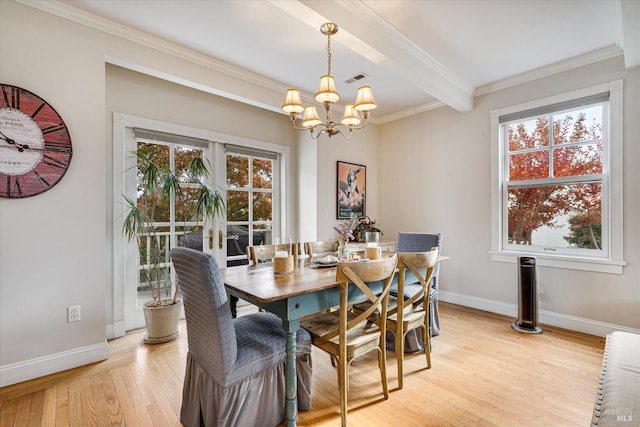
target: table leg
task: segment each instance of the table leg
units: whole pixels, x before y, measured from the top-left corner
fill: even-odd
[[[283,325],[286,337],[286,356],[285,379],[285,419],[287,427],[295,427],[297,424],[297,385],[296,362],[296,337],[299,326],[299,320],[290,320],[292,321],[283,320]]]

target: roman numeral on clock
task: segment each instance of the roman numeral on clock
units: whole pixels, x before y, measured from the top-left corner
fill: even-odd
[[[6,181],[7,195],[16,194],[20,196],[22,195],[22,192],[19,179],[17,176],[13,179],[13,184],[12,181],[12,176],[7,174]]]
[[[52,167],[64,170],[66,169],[66,164],[63,163],[45,154],[44,156],[43,154],[43,162]]]
[[[41,175],[36,171],[34,171],[35,174],[43,188],[47,188],[51,186],[51,184]]]
[[[44,135],[53,132],[65,129],[67,127],[63,124],[56,124],[58,125],[53,125],[42,129],[42,134]]]
[[[4,87],[2,93],[4,104],[5,105],[11,108],[20,109],[20,93],[18,88],[14,87],[8,88]]]

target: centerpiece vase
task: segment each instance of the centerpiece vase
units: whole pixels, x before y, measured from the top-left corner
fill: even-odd
[[[347,242],[345,241],[340,241],[340,243],[338,249],[338,254],[337,256],[339,260],[349,259],[348,258],[348,249]]]

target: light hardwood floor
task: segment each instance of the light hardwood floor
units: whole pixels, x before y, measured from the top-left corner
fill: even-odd
[[[404,389],[398,390],[395,355],[388,351],[390,400],[383,400],[375,354],[356,361],[351,370],[349,397],[349,425],[354,426],[379,427],[438,426],[586,426],[590,424],[604,347],[604,338],[577,333],[543,325],[544,333],[537,335],[522,334],[511,329],[512,318],[448,304],[440,303],[442,335],[433,338],[432,368],[427,371],[424,354],[406,355]],[[180,426],[179,413],[187,347],[186,327],[183,323],[181,337],[170,343],[146,346],[142,341],[143,332],[136,332],[109,342],[109,360],[0,389],[0,426]],[[327,355],[313,348],[313,409],[299,415],[299,426],[335,426],[340,424],[339,402],[336,374]]]

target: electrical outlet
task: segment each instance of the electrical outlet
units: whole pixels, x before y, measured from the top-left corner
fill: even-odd
[[[67,309],[67,319],[68,323],[72,322],[76,322],[81,320],[81,306],[79,305],[75,305],[73,306],[69,306]]]

